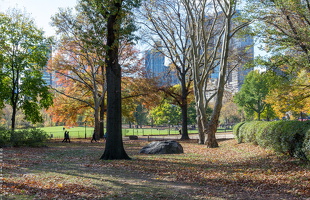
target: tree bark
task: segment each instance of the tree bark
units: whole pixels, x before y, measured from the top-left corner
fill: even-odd
[[[217,142],[215,134],[216,134],[217,128],[219,122],[219,118],[222,106],[222,104],[224,93],[224,89],[226,81],[227,68],[228,64],[228,57],[229,49],[231,34],[231,30],[232,10],[232,6],[233,6],[231,2],[229,4],[228,2],[222,7],[223,11],[225,11],[226,15],[224,21],[225,22],[224,27],[224,36],[222,42],[222,46],[220,60],[220,71],[217,91],[215,104],[210,122],[208,123],[207,134],[208,136],[206,141],[206,145],[210,148],[214,148],[218,147],[218,142]]]
[[[100,125],[99,134],[100,138],[104,138],[104,121],[105,105],[105,97],[103,97],[100,107]],[[103,95],[105,96],[105,92]]]
[[[181,106],[182,124],[182,134],[181,139],[186,140],[190,139],[188,133],[188,126],[187,128],[188,122],[188,110],[187,112],[188,106],[187,98],[188,94],[188,88],[186,86],[186,74],[183,73],[181,76],[181,86],[182,90],[181,101]]]
[[[130,159],[130,158],[125,151],[123,146],[122,135],[121,103],[121,68],[118,61],[118,57],[120,24],[120,20],[119,20],[121,13],[122,5],[115,2],[111,4],[110,12],[114,14],[108,14],[107,25],[107,49],[108,47],[106,58],[106,68],[107,90],[107,134],[106,145],[104,153],[100,159],[106,160],[123,159]]]

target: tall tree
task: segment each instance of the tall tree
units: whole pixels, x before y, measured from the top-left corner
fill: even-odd
[[[43,120],[40,112],[42,108],[48,108],[52,103],[52,96],[48,89],[48,87],[42,78],[43,76],[43,68],[47,63],[50,51],[51,39],[44,37],[44,32],[36,27],[33,21],[26,15],[17,10],[10,10],[5,14],[0,12],[0,67],[1,82],[0,86],[2,90],[0,95],[2,102],[7,103],[12,106],[12,119],[11,129],[15,130],[15,123],[16,113],[19,109],[23,111],[26,119],[34,123],[39,122]]]
[[[182,139],[189,139],[187,126],[188,124],[188,96],[190,93],[190,87],[192,82],[190,76],[190,67],[186,58],[188,55],[189,44],[190,44],[187,33],[188,26],[187,25],[185,11],[184,7],[180,1],[176,0],[164,0],[162,1],[150,1],[152,2],[145,1],[143,4],[141,14],[142,19],[141,23],[143,28],[141,29],[143,41],[154,48],[165,56],[171,62],[172,70],[176,71],[176,74],[180,82],[181,90],[177,93],[174,92],[170,85],[161,88],[161,90],[173,98],[176,105],[180,106],[182,113]]]
[[[261,114],[267,109],[269,105],[265,102],[266,97],[268,94],[270,90],[272,84],[270,82],[270,76],[266,73],[261,73],[258,71],[251,71],[246,77],[243,85],[242,86],[240,91],[234,96],[234,100],[238,105],[244,109],[248,116],[253,114],[254,113],[258,114],[257,115],[257,119],[261,121]]]
[[[58,45],[57,53],[54,57],[51,66],[51,70],[57,73],[59,85],[54,89],[58,92],[75,101],[79,101],[80,103],[73,103],[67,104],[66,108],[70,108],[78,111],[73,113],[64,112],[58,109],[53,110],[62,115],[66,115],[72,119],[76,118],[84,112],[91,108],[93,112],[94,121],[95,129],[95,135],[97,139],[103,134],[103,129],[100,125],[103,120],[104,98],[106,90],[105,79],[105,74],[104,61],[106,52],[102,46],[106,43],[105,27],[96,23],[100,19],[100,15],[96,15],[97,21],[94,21],[85,11],[85,5],[79,4],[76,8],[76,14],[73,14],[71,9],[62,10],[53,17],[53,25],[57,27],[57,32],[60,37],[60,41]],[[138,73],[140,64],[137,58],[138,52],[127,41],[123,41],[119,49],[120,63],[126,74],[131,74]],[[55,106],[59,108],[63,108],[62,101],[58,99],[54,102],[59,102]],[[84,113],[84,120],[89,119]],[[67,102],[73,102],[63,98]],[[105,20],[102,16],[101,20]]]
[[[104,23],[105,33],[100,34],[106,34],[105,56],[105,61],[107,88],[107,138],[105,150],[101,158],[102,160],[123,159],[130,159],[124,149],[122,140],[121,99],[121,67],[119,63],[119,54],[120,40],[126,38],[128,42],[132,39],[131,34],[134,29],[131,10],[139,5],[139,0],[130,1],[128,0],[106,0],[102,1],[94,0],[81,0],[84,11],[91,20],[94,26],[99,26]]]
[[[217,130],[222,103],[225,86],[228,80],[228,76],[234,68],[238,66],[237,62],[231,62],[228,64],[230,58],[229,54],[233,54],[231,46],[231,40],[238,31],[250,24],[250,21],[238,22],[236,17],[237,13],[236,9],[237,1],[233,0],[215,0],[211,1],[207,0],[192,1],[186,0],[181,0],[186,10],[188,29],[188,33],[190,42],[189,57],[189,62],[191,66],[193,76],[195,100],[196,100],[197,120],[199,132],[199,143],[204,144],[212,148],[218,146],[215,136]],[[214,71],[216,67],[219,67],[218,79],[216,85],[212,87],[209,77]],[[206,112],[209,103],[212,98],[215,98],[215,102],[213,112],[209,121]],[[213,91],[210,96],[205,93],[209,91]],[[207,140],[205,137],[207,134]]]
[[[98,140],[101,131],[100,128],[100,107],[104,97],[105,91],[104,70],[103,72],[100,63],[104,56],[103,52],[98,53],[97,46],[91,44],[95,41],[88,40],[89,36],[84,35],[85,32],[89,33],[94,31],[93,27],[82,12],[77,12],[77,14],[73,16],[71,9],[63,10],[58,13],[52,18],[53,24],[57,29],[57,33],[60,37],[60,39],[56,53],[53,57],[53,59],[49,66],[49,70],[56,72],[58,84],[53,89],[59,93],[64,95],[69,98],[79,101],[82,107],[89,107],[93,109],[93,113],[95,129],[95,135]],[[95,39],[102,44],[105,40],[105,37],[99,36]],[[77,104],[70,104],[72,106]],[[73,113],[78,114],[79,112]]]

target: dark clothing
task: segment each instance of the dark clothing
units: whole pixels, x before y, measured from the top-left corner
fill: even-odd
[[[91,144],[93,141],[97,142],[95,134],[95,133],[94,131],[91,141]]]
[[[70,140],[69,133],[68,131],[65,131],[64,136],[64,138],[62,142],[69,142],[70,144]]]

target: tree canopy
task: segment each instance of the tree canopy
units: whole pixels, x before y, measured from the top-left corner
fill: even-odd
[[[309,0],[299,1],[301,0],[277,0],[257,1],[249,0],[248,7],[250,11],[248,16],[259,20],[254,28],[253,34],[259,37],[260,41],[264,44],[264,49],[270,54],[265,58],[259,58],[258,64],[265,67],[269,70],[274,71],[278,77],[279,83],[273,86],[271,93],[268,95],[267,100],[278,114],[284,116],[288,111],[297,112],[309,112],[309,106],[310,102],[309,89],[310,51],[310,45],[309,41],[310,35],[310,4]]]
[[[269,74],[264,72],[262,73],[256,70],[255,71],[251,71],[246,77],[244,83],[241,88],[239,92],[234,96],[234,100],[239,106],[243,108],[247,115],[248,116],[254,116],[254,113],[258,114],[257,115],[257,119],[261,121],[261,115],[265,110],[265,109],[269,108],[267,103],[265,101],[268,94],[270,90],[272,85],[271,81],[271,77]]]
[[[46,83],[43,79],[43,70],[48,60],[51,49],[52,39],[44,37],[44,32],[36,27],[33,20],[26,14],[22,13],[18,10],[10,10],[6,13],[0,13],[0,67],[0,86],[1,90],[0,101],[2,107],[5,102],[12,107],[12,122],[11,129],[15,130],[15,121],[16,113],[19,109],[23,111],[27,120],[34,123],[42,121],[41,109],[45,108],[45,109],[52,105],[52,96]]]

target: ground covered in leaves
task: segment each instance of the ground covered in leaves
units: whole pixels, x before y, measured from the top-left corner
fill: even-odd
[[[289,199],[310,199],[310,165],[272,152],[251,144],[239,144],[234,140],[220,141],[220,148],[209,149],[202,145],[198,145],[196,141],[179,141],[184,149],[184,154],[174,155],[151,155],[139,154],[139,150],[149,142],[141,140],[133,141],[124,141],[125,148],[132,160],[103,161],[99,159],[104,150],[104,143],[91,143],[81,140],[75,140],[69,144],[58,141],[50,142],[46,148],[4,148],[2,165],[3,177],[1,194],[3,199],[119,199],[176,199],[180,200],[197,199]]]

